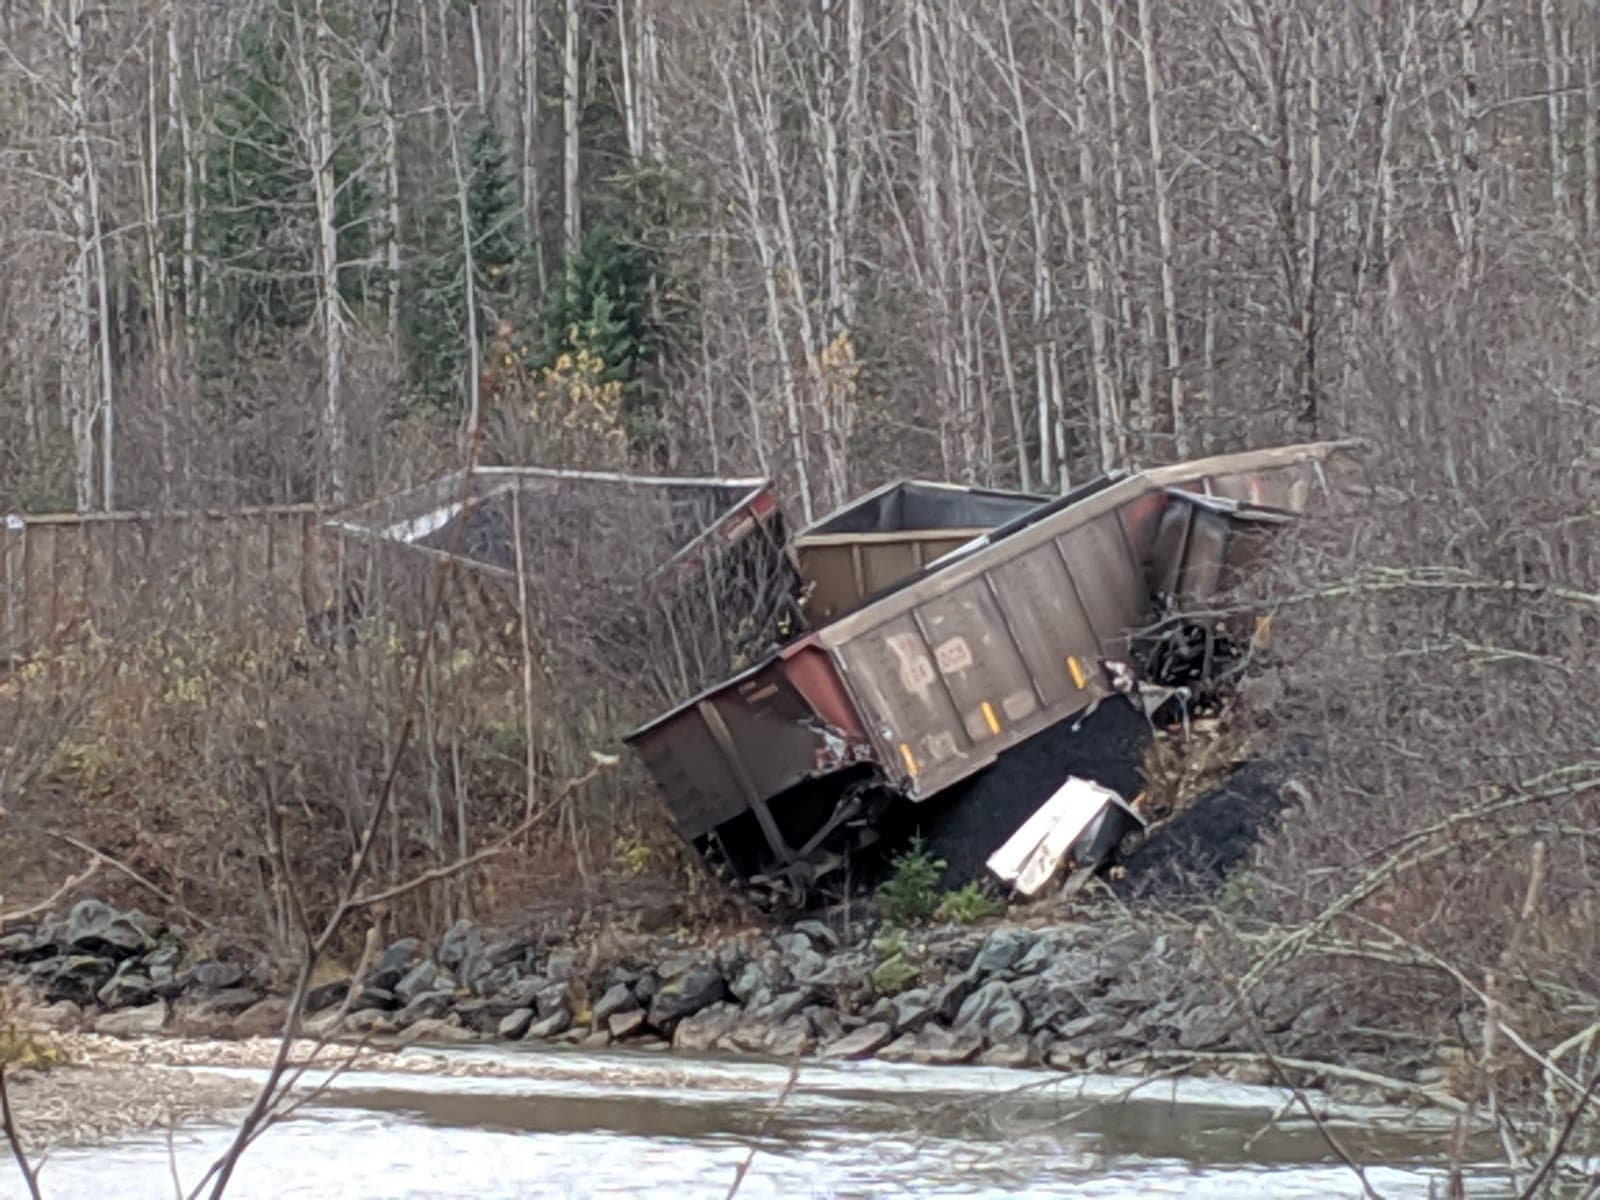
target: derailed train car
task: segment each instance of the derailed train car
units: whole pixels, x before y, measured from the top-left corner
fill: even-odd
[[[679,833],[744,880],[781,880],[799,892],[837,852],[874,841],[887,811],[948,794],[1024,743],[1128,691],[1133,675],[1131,637],[1170,611],[1201,606],[1259,553],[1263,536],[1305,509],[1336,444],[1319,443],[1216,457],[1094,482],[1034,508],[906,578],[632,733],[627,739],[658,783]]]

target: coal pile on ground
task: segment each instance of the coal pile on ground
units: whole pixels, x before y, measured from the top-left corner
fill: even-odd
[[[919,805],[902,805],[900,837],[920,833],[927,853],[948,863],[940,886],[951,889],[984,875],[986,861],[1070,775],[1091,779],[1130,799],[1140,788],[1139,764],[1152,731],[1144,715],[1121,697],[1103,702],[1094,712],[1080,719],[1061,722],[1004,753],[994,764],[969,780]]]
[[[1243,863],[1262,834],[1273,824],[1284,803],[1281,767],[1259,758],[1243,765],[1224,784],[1202,797],[1151,834],[1149,840],[1122,863],[1127,872],[1112,883],[1113,889],[1126,899],[1153,901],[1170,905],[1182,904],[1208,895],[1236,868]]]

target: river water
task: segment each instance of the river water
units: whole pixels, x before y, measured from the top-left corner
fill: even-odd
[[[1362,1185],[1305,1115],[1284,1112],[1287,1096],[1277,1090],[1203,1081],[1140,1081],[1011,1070],[807,1063],[793,1078],[783,1065],[748,1061],[699,1061],[649,1052],[500,1050],[411,1051],[420,1069],[347,1072],[288,1122],[269,1130],[243,1160],[229,1195],[237,1200],[338,1197],[342,1200],[654,1196],[674,1200],[726,1197],[744,1163],[739,1197],[1329,1197],[1362,1195]],[[46,1196],[119,1200],[172,1198],[174,1172],[191,1187],[228,1141],[226,1127],[194,1126],[166,1136],[52,1154],[42,1173]],[[1400,1111],[1333,1108],[1326,1123],[1384,1197],[1425,1196],[1441,1189],[1447,1128]],[[0,1195],[9,1199],[16,1178],[0,1169]],[[1495,1180],[1479,1179],[1473,1194],[1496,1195]]]

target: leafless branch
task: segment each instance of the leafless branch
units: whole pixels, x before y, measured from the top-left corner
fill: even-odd
[[[14,1122],[6,1082],[4,1065],[0,1063],[0,1130],[4,1135],[24,1182],[31,1200],[42,1200],[35,1169],[30,1165]]]

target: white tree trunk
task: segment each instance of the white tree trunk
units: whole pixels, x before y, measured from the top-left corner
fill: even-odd
[[[564,181],[564,249],[569,257],[576,254],[580,244],[582,231],[579,184],[580,158],[579,106],[580,102],[580,0],[566,0],[564,22],[563,67],[563,147]]]
[[[1585,237],[1592,250],[1595,245],[1595,239],[1600,236],[1600,77],[1596,60],[1600,53],[1600,11],[1591,5],[1584,15],[1584,34],[1582,59],[1584,106],[1582,129],[1583,161],[1583,204]]]
[[[468,0],[467,4],[473,57],[475,93],[479,114],[487,112],[488,85],[479,0]]]
[[[540,23],[540,0],[517,0],[517,36],[519,101],[521,189],[524,218],[528,232],[539,292],[542,296],[547,286],[543,249],[541,149],[540,128],[542,108],[539,86],[539,57],[542,41],[542,27]]]
[[[1159,250],[1168,396],[1174,451],[1179,459],[1188,456],[1188,445],[1183,400],[1176,286],[1175,242],[1163,148],[1159,100],[1161,85],[1158,70],[1155,29],[1152,21],[1150,0],[1138,0],[1138,17],[1146,94],[1151,173],[1154,189]]]
[[[1567,181],[1566,152],[1561,144],[1565,123],[1565,94],[1569,79],[1568,64],[1560,44],[1554,0],[1539,0],[1539,7],[1546,89],[1547,149],[1550,173],[1550,192],[1552,205],[1559,217],[1567,216]]]
[[[1084,266],[1089,309],[1091,381],[1096,399],[1096,429],[1101,471],[1108,472],[1122,463],[1123,447],[1119,445],[1122,433],[1117,394],[1109,360],[1107,332],[1107,296],[1101,258],[1103,253],[1096,195],[1098,183],[1089,133],[1088,89],[1090,48],[1085,0],[1074,0],[1073,29],[1075,116]]]
[[[92,382],[94,261],[97,237],[91,209],[83,37],[84,0],[67,0],[62,29],[65,40],[68,114],[72,124],[70,137],[63,143],[66,201],[72,228],[73,259],[61,295],[62,372],[61,391],[63,407],[73,440],[76,502],[80,511],[94,507],[97,495],[95,425],[99,407]]]
[[[309,57],[309,80],[302,65],[302,84],[308,121],[307,142],[313,153],[311,177],[318,236],[318,301],[324,336],[323,359],[323,397],[321,424],[327,467],[326,498],[339,505],[347,499],[347,461],[345,416],[343,404],[345,320],[340,291],[336,178],[334,168],[336,142],[333,129],[331,74],[332,34],[327,25],[322,0],[317,0],[313,14],[314,24],[309,42],[297,11],[296,16],[301,52]]]
[[[400,345],[401,275],[401,221],[398,118],[393,93],[393,49],[397,34],[395,25],[398,15],[394,0],[390,0],[381,43],[378,47],[376,70],[378,78],[378,101],[381,108],[381,129],[386,219],[385,236],[386,290],[386,330],[391,353],[398,354]]]
[[[808,465],[798,383],[787,343],[776,275],[778,266],[765,221],[757,171],[744,133],[742,111],[726,67],[720,67],[725,96],[727,116],[733,137],[737,172],[742,186],[751,233],[756,245],[768,315],[772,345],[778,361],[779,384],[783,397],[790,451],[801,501],[802,519],[808,523],[814,516],[813,494]]]
[[[173,457],[170,400],[173,389],[173,355],[170,332],[171,308],[167,284],[167,262],[162,230],[160,189],[157,54],[153,45],[147,64],[146,98],[147,102],[144,159],[140,173],[146,264],[150,279],[150,310],[156,359],[156,406],[161,493],[165,498],[173,473]]]
[[[643,125],[638,103],[636,82],[639,42],[637,26],[638,14],[634,12],[633,27],[630,27],[628,0],[616,0],[615,19],[618,43],[618,67],[622,92],[622,114],[631,163],[637,165],[643,154]]]
[[[865,71],[864,50],[865,27],[864,0],[846,0],[846,73],[844,117],[845,133],[844,164],[844,197],[841,218],[841,236],[845,254],[846,281],[842,299],[841,320],[845,327],[853,330],[857,322],[857,301],[853,264],[865,167],[865,139],[867,116],[864,110]]]

